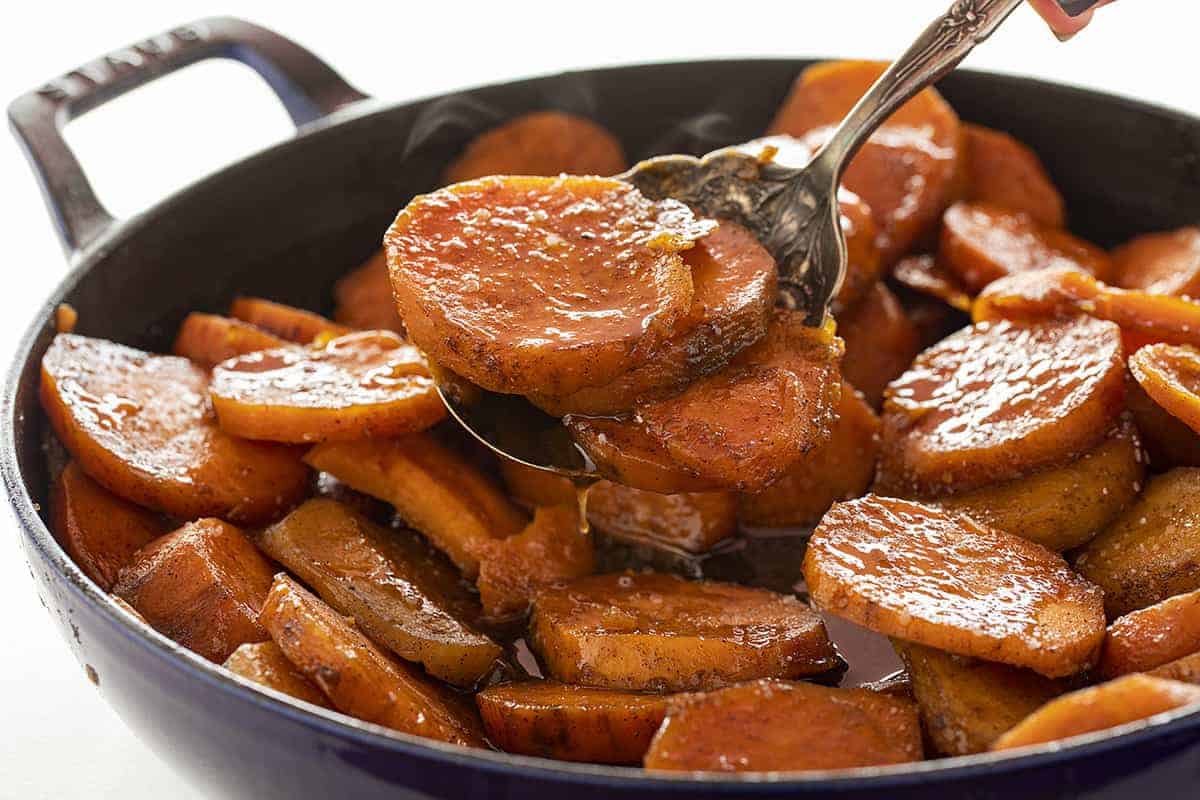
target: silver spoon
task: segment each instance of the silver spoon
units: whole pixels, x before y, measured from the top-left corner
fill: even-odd
[[[702,157],[671,155],[647,159],[620,176],[652,199],[673,198],[694,206],[708,216],[730,219],[752,230],[777,260],[779,272],[779,305],[804,312],[807,325],[821,325],[847,270],[846,245],[841,227],[837,191],[844,168],[863,143],[898,107],[953,70],[977,44],[985,40],[1024,0],[956,0],[947,12],[933,22],[870,88],[805,167],[790,166],[737,147],[724,148]],[[602,477],[559,420],[546,414],[521,397],[488,392],[440,371],[436,376],[440,393],[451,415],[485,445],[502,456],[531,467],[554,472],[581,483]],[[1060,0],[1062,5],[1080,6],[1080,0]]]

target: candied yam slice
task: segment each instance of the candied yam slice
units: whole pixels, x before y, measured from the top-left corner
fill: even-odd
[[[879,419],[862,396],[848,382],[843,384],[836,420],[832,423],[830,439],[813,450],[779,479],[762,491],[738,497],[738,519],[750,525],[773,527],[806,526],[815,524],[834,502],[861,496],[872,483],[878,449]]]
[[[930,253],[902,258],[892,269],[892,278],[898,283],[912,290],[937,299],[956,310],[969,313],[972,305],[972,297],[962,285],[958,278],[950,273]]]
[[[720,488],[716,481],[699,477],[673,459],[662,444],[642,427],[627,420],[602,417],[568,416],[563,420],[574,439],[593,461],[599,473],[616,483],[648,491],[661,493],[702,492]]]
[[[862,198],[871,209],[879,229],[879,243],[885,264],[890,264],[932,230],[957,189],[962,132],[957,115],[935,89],[924,90],[889,117],[856,154],[843,176],[844,185]],[[770,134],[789,134],[803,139],[811,145],[821,145],[887,67],[884,63],[860,61],[835,61],[810,67],[800,75],[769,128]]]
[[[1068,687],[1064,681],[1050,679],[1031,671],[1002,664],[959,656],[908,642],[896,641],[895,646],[905,664],[929,740],[938,755],[950,757],[985,752],[999,737],[1047,702],[1067,691]]]
[[[540,587],[590,574],[594,571],[594,553],[590,535],[581,528],[576,507],[572,505],[539,507],[528,526],[518,534],[502,539],[494,539],[481,542],[477,551],[480,562],[477,583],[484,612],[491,620],[504,620],[525,614],[532,598]]]
[[[1112,273],[1110,260],[1104,251],[1063,231],[1042,226],[1027,214],[980,202],[959,202],[944,213],[938,252],[938,263],[959,281],[968,292],[977,293],[995,280],[1014,274],[1048,268],[1074,269],[1105,279]]]
[[[352,717],[411,734],[470,747],[485,747],[479,721],[459,700],[421,674],[417,668],[394,659],[369,640],[354,625],[285,574],[278,575],[263,605],[262,623],[291,663],[326,694],[334,708]]]
[[[578,175],[614,175],[625,170],[627,163],[621,145],[614,136],[597,123],[580,116],[559,111],[540,111],[521,115],[475,137],[461,154],[446,170],[445,183],[456,183],[494,175],[519,175],[554,176],[563,173]]]
[[[296,669],[273,641],[242,644],[234,651],[224,663],[226,669],[258,684],[303,701],[325,708],[332,708],[325,696],[317,686]]]
[[[1085,544],[1108,526],[1137,496],[1143,485],[1146,460],[1132,422],[1124,421],[1097,447],[1063,466],[1048,468],[1027,476],[939,498],[937,504],[950,511],[967,515],[981,524],[1029,539],[1057,552],[1070,550]]]
[[[1065,212],[1063,198],[1047,174],[1042,163],[1034,151],[1008,133],[968,123],[963,125],[967,200],[985,203],[1024,213],[1040,224],[1054,228],[1065,228]]]
[[[762,680],[671,700],[665,721],[654,738],[643,762],[646,769],[725,772],[786,772],[851,768],[912,762],[922,760],[921,730],[913,702],[864,689],[841,689],[796,682]]]
[[[167,527],[160,517],[111,493],[88,477],[76,462],[70,462],[56,479],[50,498],[51,528],[56,538],[75,564],[104,591],[111,590],[120,569],[130,562],[140,548],[167,532]]]
[[[272,567],[240,530],[220,520],[208,518],[192,522],[142,548],[128,565],[121,570],[112,592],[130,604],[157,631],[204,657],[220,664],[243,643],[264,641],[268,638],[257,617],[272,580]]]
[[[1151,717],[1175,709],[1200,703],[1200,687],[1170,680],[1143,675],[1131,675],[1070,693],[1051,701],[1033,713],[994,743],[992,750],[1003,750],[1054,742],[1085,734],[1104,730]]]
[[[1130,371],[1147,395],[1155,402],[1194,431],[1200,432],[1200,352],[1195,347],[1163,344],[1145,345],[1132,355],[1129,360]]]
[[[1114,283],[1121,288],[1141,291],[1152,294],[1191,298],[1200,297],[1200,228],[1192,225],[1175,230],[1143,235],[1115,249],[1112,253]]]
[[[846,273],[841,286],[831,303],[831,310],[836,314],[857,304],[881,278],[883,273],[883,263],[878,244],[878,230],[869,206],[857,195],[843,187],[839,192],[840,223],[846,243],[847,257]]]
[[[464,182],[414,199],[398,216],[384,238],[397,306],[412,338],[433,360],[488,390],[521,394],[565,395],[585,387],[605,384],[647,360],[687,316],[694,296],[691,273],[680,254],[717,227],[715,222],[695,218],[689,209],[676,201],[650,201],[631,185],[613,179],[565,176],[553,178],[507,177]]]
[[[841,366],[842,376],[862,392],[872,407],[878,408],[882,402],[884,391],[890,381],[900,376],[908,367],[921,348],[919,332],[894,294],[882,283],[877,283],[856,306],[838,317],[838,333],[846,347]]]
[[[353,328],[341,325],[313,312],[260,298],[252,297],[236,297],[230,307],[230,316],[267,331],[285,340],[300,344],[309,344],[320,338],[333,338],[353,332]]]
[[[1126,405],[1140,435],[1141,440],[1149,456],[1149,464],[1153,471],[1163,472],[1175,467],[1186,466],[1200,466],[1200,435],[1164,409],[1150,397],[1131,374],[1127,374],[1126,385]]]
[[[1124,361],[1120,331],[1114,324],[1087,318],[1030,325],[984,322],[958,332],[919,355],[907,372],[888,387],[882,419],[882,442],[877,491],[913,496],[933,496],[972,489],[1021,476],[1040,468],[1068,462],[1100,444],[1124,408]]]
[[[1100,673],[1109,678],[1134,672],[1147,672],[1200,650],[1200,589],[1188,593],[1174,596],[1142,609],[1136,610],[1118,618],[1109,626],[1099,664]]]
[[[402,519],[424,535],[471,579],[478,574],[479,561],[477,551],[481,543],[510,536],[520,532],[528,521],[524,513],[511,502],[488,477],[461,455],[424,432],[395,439],[321,443],[309,451],[304,459],[314,468],[331,474],[354,489],[392,504]]]
[[[306,493],[308,473],[294,449],[239,439],[219,430],[208,396],[209,379],[204,370],[186,359],[150,354],[106,341],[59,333],[42,359],[40,394],[43,407],[55,433],[89,476],[116,494],[137,504],[185,519],[214,515],[237,522],[251,523],[271,520]]]
[[[521,682],[488,687],[475,696],[490,741],[505,752],[570,761],[623,765],[639,764],[666,713],[669,696],[576,686],[546,680]]]
[[[762,338],[771,319],[776,296],[776,268],[774,260],[749,231],[733,222],[722,221],[718,229],[696,242],[693,248],[682,253],[685,264],[690,267],[694,289],[690,312],[678,323],[677,332],[660,345],[650,360],[602,386],[584,388],[563,397],[534,395],[531,399],[549,413],[560,417],[567,414],[606,415],[628,411],[640,400],[670,394],[695,379],[724,367],[738,352]]]
[[[1110,617],[1118,617],[1178,595],[1200,589],[1200,509],[1195,501],[1200,494],[1200,468],[1178,468],[1150,479],[1140,497],[1121,514],[1101,533],[1074,555],[1073,566],[1086,578],[1104,589],[1106,609]]]
[[[680,691],[712,688],[762,677],[795,678],[827,672],[841,664],[818,615],[794,597],[733,584],[686,580],[665,574],[602,574],[544,589],[535,596],[528,640],[550,675],[566,683],[639,691]]]
[[[335,303],[334,318],[336,322],[354,328],[368,330],[389,330],[404,335],[405,328],[398,314],[392,293],[385,252],[381,248],[364,263],[338,280],[334,287],[334,297]]]
[[[1090,667],[1098,656],[1105,625],[1102,591],[1072,571],[1059,555],[1020,537],[987,528],[937,508],[908,501],[870,496],[834,505],[814,531],[804,561],[804,574],[812,601],[819,608],[883,634],[959,654],[1029,668],[1050,678],[1071,675]]]
[[[186,317],[180,327],[173,348],[174,354],[191,360],[204,367],[210,368],[225,360],[249,353],[286,346],[289,342],[267,331],[240,320],[205,313],[193,312]]]
[[[842,387],[838,370],[843,344],[830,329],[805,326],[801,313],[780,310],[763,340],[740,352],[726,369],[695,382],[675,397],[638,404],[633,421],[658,441],[674,461],[706,480],[737,491],[756,491],[770,485],[807,454],[827,441]]]
[[[429,674],[459,686],[472,687],[491,669],[502,648],[473,626],[480,613],[478,602],[464,587],[457,569],[410,531],[382,528],[346,506],[329,499],[311,499],[257,537],[260,548],[315,591],[328,604],[342,614],[354,618],[358,627],[375,641],[404,659],[422,664]]]
[[[364,331],[332,339],[322,346],[308,349],[288,347],[251,353],[222,363],[213,369],[210,391],[220,428],[242,438],[290,443],[394,437],[425,430],[445,418],[446,412],[421,352],[391,331]]]
[[[1152,670],[1148,674],[1155,677],[1179,681],[1192,684],[1200,685],[1200,651],[1188,655]]]

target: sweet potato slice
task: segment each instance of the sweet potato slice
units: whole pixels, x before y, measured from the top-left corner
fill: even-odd
[[[845,172],[843,184],[868,203],[879,229],[879,243],[884,263],[889,265],[932,229],[955,193],[962,137],[961,126],[953,110],[934,89],[926,89],[891,116],[862,147]],[[791,134],[813,145],[824,142],[843,118],[886,68],[886,64],[858,61],[839,61],[813,66],[801,74],[768,130],[772,134]]]
[[[994,743],[992,750],[1003,750],[1054,742],[1148,718],[1174,709],[1200,703],[1200,687],[1170,680],[1143,675],[1130,675],[1100,685],[1079,690],[1055,699],[1033,713]]]
[[[1029,670],[955,655],[907,642],[896,641],[895,645],[911,678],[913,691],[930,741],[938,755],[950,757],[985,752],[999,737],[1047,702],[1065,692],[1069,687],[1064,681],[1049,679]]]
[[[1024,477],[941,498],[936,503],[947,510],[968,515],[981,524],[1026,538],[1057,552],[1070,550],[1086,543],[1107,527],[1137,496],[1143,485],[1146,460],[1132,422],[1122,422],[1100,445],[1073,461],[1059,467],[1051,467]]]
[[[208,518],[189,523],[176,531],[158,539],[141,549],[130,563],[121,570],[112,592],[133,606],[152,627],[182,645],[219,664],[243,643],[264,641],[268,638],[257,618],[272,579],[272,567],[240,530],[220,520]]]
[[[502,648],[473,626],[480,613],[478,602],[463,586],[457,569],[410,531],[383,529],[347,507],[328,499],[311,499],[263,532],[257,540],[262,549],[320,595],[332,608],[349,617],[376,642],[408,661],[421,663],[429,674],[459,686],[472,687],[491,669]]]
[[[921,730],[913,702],[863,689],[841,689],[796,682],[761,680],[706,693],[680,697],[671,702],[665,721],[649,747],[644,763],[646,769],[727,772],[797,771],[835,769],[905,763],[922,759]]]
[[[230,307],[230,316],[255,326],[288,341],[301,344],[309,344],[320,338],[332,338],[352,333],[354,329],[339,324],[313,312],[260,298],[252,297],[236,297]]]
[[[780,311],[763,339],[739,353],[726,369],[695,382],[675,397],[637,404],[633,422],[655,438],[675,461],[702,478],[737,491],[757,491],[771,484],[813,449],[828,441],[840,393],[838,367],[842,354],[842,343],[829,328],[808,327],[798,312]]]
[[[541,111],[521,115],[478,136],[470,142],[465,150],[446,170],[445,183],[455,183],[495,175],[520,175],[553,176],[563,173],[578,175],[615,175],[625,170],[627,162],[620,144],[615,137],[595,122],[576,115],[557,111]]]
[[[204,367],[210,368],[225,360],[249,353],[286,346],[289,342],[267,331],[240,320],[197,312],[193,312],[186,317],[179,330],[173,348],[174,354],[191,360]]]
[[[1178,468],[1150,480],[1141,496],[1113,521],[1111,525],[1076,554],[1073,561],[1075,569],[1105,591],[1105,607],[1110,617],[1117,617],[1154,604],[1173,596],[1200,589],[1200,509],[1194,499],[1200,495],[1200,469]]]
[[[335,311],[334,318],[336,322],[354,328],[368,330],[389,330],[404,335],[405,328],[398,314],[392,293],[385,252],[381,249],[360,266],[338,280],[334,288]]]
[[[1200,651],[1193,653],[1159,667],[1149,672],[1150,676],[1200,685]]]
[[[1186,298],[1200,298],[1200,228],[1192,225],[1175,230],[1143,235],[1115,249],[1112,253],[1114,269],[1113,282],[1121,288],[1138,290],[1151,294],[1169,295]]]
[[[1012,136],[1004,132],[969,123],[963,125],[967,200],[985,203],[1024,213],[1039,224],[1054,228],[1065,228],[1065,212],[1063,199],[1047,174],[1042,163],[1034,151]]]
[[[384,238],[397,306],[413,341],[440,364],[488,390],[521,394],[567,395],[584,387],[604,385],[650,358],[659,345],[675,334],[692,306],[692,276],[680,253],[717,228],[714,221],[695,218],[687,207],[673,200],[652,202],[628,184],[613,179],[565,176],[558,178],[522,177],[488,178],[455,185],[414,199],[398,216]]]
[[[566,683],[639,691],[678,691],[707,689],[763,677],[794,678],[826,672],[840,664],[819,616],[796,598],[733,584],[687,581],[674,576],[653,573],[627,574],[594,575],[540,591],[535,597],[530,625],[529,642],[551,676]]]
[[[888,387],[882,419],[882,442],[877,491],[908,496],[936,496],[975,488],[1024,475],[1041,468],[1068,462],[1099,445],[1124,409],[1124,361],[1120,331],[1113,323],[1082,318],[1031,325],[979,324],[956,333],[919,355],[907,372]]]
[[[333,339],[321,347],[307,349],[288,347],[251,353],[222,363],[214,368],[210,390],[220,428],[242,438],[290,443],[394,437],[425,430],[445,418],[446,412],[421,352],[390,331],[364,331]]]
[[[879,633],[955,653],[1028,668],[1051,678],[1076,674],[1095,663],[1104,634],[1105,622],[1102,591],[1073,572],[1060,556],[1026,539],[987,528],[932,506],[869,495],[861,499],[834,505],[816,528],[804,559],[804,576],[814,605]]]
[[[959,280],[968,292],[977,293],[993,281],[1014,274],[1053,267],[1077,269],[1106,280],[1112,273],[1110,260],[1104,251],[1063,231],[1043,226],[1026,214],[990,204],[960,202],[948,209],[944,215],[938,254],[938,263]]]
[[[1152,470],[1159,472],[1182,466],[1200,466],[1200,435],[1164,409],[1150,397],[1131,374],[1127,374],[1126,385],[1126,404],[1149,458],[1149,464]]]
[[[878,444],[879,419],[861,396],[849,383],[844,383],[836,419],[832,425],[830,439],[808,454],[778,480],[760,492],[740,495],[738,499],[738,518],[747,524],[770,527],[803,526],[815,524],[834,502],[861,496],[868,488],[874,475]]]
[[[55,481],[50,501],[52,532],[76,565],[104,591],[110,590],[116,581],[119,570],[131,561],[137,550],[167,532],[168,528],[159,516],[114,495],[89,478],[76,462],[70,462]]]
[[[882,283],[877,283],[856,306],[838,317],[838,332],[845,344],[845,353],[841,366],[842,376],[862,392],[872,407],[877,408],[881,405],[886,385],[905,371],[921,349],[918,331],[893,293]]]
[[[600,473],[617,483],[647,491],[663,493],[702,492],[721,488],[715,480],[702,478],[673,459],[663,444],[647,432],[645,428],[630,421],[605,417],[568,416],[564,421],[574,439],[593,461]]]
[[[1163,344],[1145,345],[1129,358],[1130,371],[1147,395],[1172,415],[1183,422],[1194,431],[1200,432],[1200,352],[1195,347]]]
[[[475,695],[490,742],[507,752],[571,761],[626,765],[639,764],[666,713],[669,698],[664,696],[576,686],[550,681],[528,681],[489,687]]]
[[[892,269],[892,278],[901,285],[918,292],[938,299],[956,310],[969,313],[972,305],[972,297],[958,278],[947,271],[937,260],[935,256],[928,254],[922,254],[901,259]]]
[[[1134,672],[1147,672],[1200,650],[1200,589],[1168,598],[1155,604],[1119,617],[1109,626],[1099,664],[1100,673],[1109,678]]]
[[[245,524],[269,520],[297,501],[306,492],[308,472],[294,450],[274,444],[251,442],[235,438],[219,429],[208,398],[208,377],[204,370],[186,359],[150,354],[102,340],[59,333],[42,359],[40,399],[55,433],[89,476],[116,494],[138,504],[185,519],[214,515]]]
[[[594,557],[591,536],[580,527],[577,507],[573,505],[538,507],[530,524],[519,533],[504,539],[494,539],[481,542],[477,551],[480,563],[477,583],[484,612],[492,620],[503,620],[522,615],[527,611],[531,600],[540,587],[590,574],[594,571]]]
[[[477,551],[480,543],[513,535],[525,528],[527,518],[490,480],[462,456],[443,445],[428,434],[420,433],[389,440],[363,440],[355,442],[325,442],[309,451],[304,459],[315,468],[331,474],[356,490],[391,503],[406,522],[429,538],[471,580],[478,574],[479,562]]]
[[[628,411],[641,399],[659,397],[679,390],[690,381],[724,367],[738,352],[763,337],[771,318],[776,295],[776,268],[774,260],[749,231],[733,222],[723,221],[718,229],[696,242],[692,249],[683,252],[683,261],[690,267],[694,289],[691,309],[677,325],[677,332],[657,348],[652,359],[603,386],[585,388],[564,397],[532,396],[532,400],[547,412],[561,417],[567,414],[607,415]]]
[[[232,672],[264,686],[303,701],[325,708],[332,708],[321,690],[296,669],[273,641],[242,644],[234,651],[224,663],[224,667]]]
[[[415,735],[471,747],[485,747],[478,718],[445,690],[423,676],[418,669],[388,656],[351,623],[286,575],[277,576],[263,605],[261,622],[292,664],[323,691],[337,710],[353,717]]]

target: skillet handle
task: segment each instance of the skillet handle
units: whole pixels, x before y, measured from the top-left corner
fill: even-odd
[[[190,64],[212,58],[229,58],[250,66],[270,85],[298,127],[313,122],[340,108],[366,98],[314,54],[277,33],[233,17],[213,17],[188,24],[110,52],[71,71],[16,99],[8,108],[9,121],[39,179],[45,199],[69,260],[98,239],[115,221],[96,196],[78,160],[61,134],[67,122],[122,94]]]

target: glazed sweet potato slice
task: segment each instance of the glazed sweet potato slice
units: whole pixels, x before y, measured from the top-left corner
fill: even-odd
[[[480,563],[477,583],[484,612],[490,619],[500,621],[525,614],[534,595],[543,586],[591,574],[595,570],[592,539],[580,526],[577,507],[572,505],[538,507],[532,521],[518,534],[502,539],[492,539],[479,543],[477,552]]]
[[[312,682],[296,669],[273,641],[242,644],[234,651],[224,663],[226,669],[258,684],[303,701],[325,708],[332,708],[322,691]]]
[[[932,229],[956,192],[962,134],[958,117],[935,89],[926,89],[891,116],[862,147],[845,172],[843,183],[869,205],[879,229],[879,243],[885,265],[892,263]],[[768,133],[796,135],[812,145],[821,144],[886,68],[886,64],[858,61],[840,61],[813,66],[801,74],[771,125]]]
[[[616,483],[652,492],[665,493],[702,492],[721,488],[715,480],[702,478],[673,459],[663,444],[647,432],[645,428],[626,419],[603,417],[569,416],[563,420],[574,439],[593,461],[600,473]]]
[[[907,642],[897,641],[895,646],[905,664],[929,740],[938,755],[950,757],[985,752],[1002,735],[1044,704],[1068,690],[1067,682],[1047,678],[1029,670],[955,655]]]
[[[353,332],[353,328],[341,325],[313,312],[260,298],[252,297],[237,297],[230,306],[230,316],[255,326],[288,341],[300,344],[310,344],[320,338],[333,338]]]
[[[594,575],[540,591],[535,597],[529,632],[530,643],[551,676],[566,683],[638,691],[678,691],[707,689],[763,677],[795,678],[826,672],[840,664],[819,616],[796,598],[733,584],[687,581],[674,576],[653,573],[627,574]]]
[[[1149,672],[1150,676],[1200,685],[1200,651],[1193,653],[1159,667]]]
[[[1173,416],[1183,422],[1194,431],[1200,432],[1200,350],[1190,346],[1159,344],[1145,345],[1129,358],[1130,371],[1147,395]]]
[[[336,709],[352,717],[415,735],[471,747],[485,747],[481,727],[475,715],[448,692],[420,674],[418,669],[388,656],[350,622],[284,574],[277,576],[263,605],[261,622],[291,663],[322,690]]]
[[[842,355],[842,342],[829,329],[806,326],[800,313],[779,310],[764,339],[739,353],[727,368],[694,383],[673,398],[641,403],[636,407],[633,421],[661,444],[673,460],[701,478],[736,491],[757,491],[771,484],[815,448],[828,441],[835,410],[840,397],[839,363]]]
[[[665,715],[669,698],[664,696],[576,686],[550,681],[528,681],[490,687],[478,693],[476,699],[490,741],[504,751],[569,761],[627,765],[639,764]]]
[[[1200,650],[1200,589],[1168,598],[1155,604],[1119,617],[1109,626],[1099,664],[1100,673],[1109,678],[1134,672],[1147,672]]]
[[[1178,468],[1150,480],[1139,498],[1114,520],[1111,525],[1076,553],[1073,562],[1075,569],[1105,591],[1105,607],[1110,617],[1117,617],[1154,604],[1173,596],[1200,589],[1200,511],[1194,499],[1200,495],[1200,469]]]
[[[882,419],[882,442],[877,491],[905,496],[934,496],[969,490],[1070,461],[1099,445],[1124,408],[1124,361],[1120,331],[1113,323],[1084,318],[1027,325],[1007,323],[979,324],[956,333],[919,355],[907,372],[888,387]]]
[[[904,257],[893,267],[892,278],[901,285],[921,294],[936,298],[956,310],[969,313],[972,305],[972,297],[958,278],[947,271],[937,260],[935,256],[927,254]]]
[[[969,123],[963,125],[967,200],[985,203],[1024,213],[1039,224],[1053,228],[1065,228],[1065,212],[1063,198],[1047,174],[1042,163],[1034,151],[1008,133]]]
[[[89,478],[76,462],[70,462],[55,481],[50,500],[51,528],[56,538],[77,566],[104,591],[111,590],[120,569],[129,563],[140,548],[167,532],[168,528],[160,517],[109,492]]]
[[[270,520],[306,493],[308,472],[292,448],[238,439],[219,429],[208,398],[209,377],[202,368],[184,358],[157,356],[102,340],[59,333],[42,359],[40,400],[55,433],[89,476],[116,494],[137,504],[185,519],[214,515],[245,524]]]
[[[1057,552],[1070,550],[1085,544],[1106,528],[1137,496],[1143,485],[1146,460],[1133,424],[1125,420],[1099,446],[1073,461],[1059,467],[1051,467],[1027,476],[938,499],[941,508],[969,516],[981,524],[1026,538]]]
[[[977,293],[993,281],[1014,274],[1052,267],[1074,269],[1106,279],[1112,274],[1111,262],[1104,251],[1063,231],[1041,225],[1028,215],[998,206],[976,202],[960,202],[948,209],[943,218],[938,254],[939,264],[958,280],[968,292]]]
[[[461,455],[423,432],[396,439],[322,443],[308,452],[304,459],[315,468],[331,474],[356,490],[391,503],[410,526],[423,534],[472,580],[478,574],[479,562],[477,551],[481,543],[514,535],[525,527],[528,519],[489,479]]]
[[[1105,622],[1102,591],[1072,571],[1060,556],[1026,539],[987,528],[934,507],[906,501],[868,495],[862,499],[834,505],[814,531],[804,560],[804,575],[813,603],[819,608],[880,633],[958,654],[1029,668],[1050,678],[1076,674],[1095,663],[1104,635]]]
[[[567,414],[606,415],[629,411],[639,400],[663,396],[679,390],[690,381],[724,367],[738,352],[763,337],[770,321],[776,295],[776,268],[774,260],[749,231],[733,222],[723,221],[718,229],[696,242],[694,248],[684,251],[683,260],[691,270],[694,292],[690,312],[677,324],[677,332],[658,347],[652,359],[603,386],[585,388],[564,397],[532,396],[532,400],[547,412],[561,417]]]
[[[445,418],[446,412],[421,352],[391,331],[364,331],[333,339],[318,348],[287,347],[247,354],[222,363],[213,369],[210,393],[219,424],[227,432],[248,439],[290,443],[394,437],[425,430]]]
[[[405,328],[398,314],[392,293],[385,252],[381,250],[371,256],[364,264],[340,278],[334,286],[335,311],[334,318],[336,322],[354,328],[368,330],[389,330],[404,335]]]
[[[1178,708],[1200,703],[1200,687],[1145,675],[1130,675],[1106,683],[1072,692],[1050,702],[1032,714],[994,743],[992,750],[1003,750],[1054,742],[1085,734],[1104,730],[1151,717]]]
[[[863,689],[841,689],[796,682],[762,680],[672,700],[665,720],[651,744],[644,761],[646,769],[727,772],[761,772],[823,770],[905,763],[922,760],[921,725],[913,702]]]
[[[495,175],[518,175],[553,176],[563,173],[578,175],[615,175],[625,170],[627,163],[619,141],[601,126],[583,117],[558,111],[541,111],[521,115],[478,136],[470,142],[465,150],[446,170],[445,183],[455,183]]]
[[[457,686],[472,687],[490,670],[501,653],[500,646],[473,627],[480,614],[479,603],[462,584],[460,574],[447,560],[409,531],[384,529],[344,505],[328,499],[311,499],[265,531],[257,539],[260,547],[316,592],[328,604],[342,614],[354,618],[358,627],[375,641],[404,659],[422,664],[428,673]]]
[[[815,524],[834,502],[861,496],[870,485],[874,475],[878,444],[879,420],[862,396],[849,383],[844,383],[836,419],[832,425],[830,439],[809,453],[781,478],[760,492],[739,495],[737,517],[746,524],[770,527],[805,526]]]
[[[208,518],[192,522],[142,548],[120,572],[112,592],[133,606],[154,629],[207,659],[220,663],[242,644],[268,639],[257,617],[272,580],[272,567],[240,530],[220,520]]]
[[[435,361],[484,388],[501,392],[558,396],[607,383],[649,359],[659,346],[673,335],[689,312],[694,294],[691,274],[680,253],[717,228],[715,222],[695,218],[687,207],[673,200],[652,202],[628,184],[613,179],[565,176],[557,178],[523,177],[487,178],[455,185],[414,199],[398,216],[384,238],[395,298],[412,340]]]
[[[905,371],[921,349],[919,332],[894,294],[882,283],[876,283],[857,305],[838,317],[838,333],[845,343],[845,353],[841,366],[842,376],[862,392],[871,406],[877,408],[881,405],[886,385]]]
[[[1127,374],[1126,385],[1126,406],[1139,432],[1141,440],[1149,457],[1149,464],[1153,471],[1162,472],[1181,466],[1200,466],[1200,435],[1167,411],[1150,397],[1131,374]]]
[[[1200,298],[1200,228],[1192,225],[1175,230],[1143,235],[1115,249],[1112,253],[1114,284],[1122,288],[1138,290],[1151,294],[1169,295],[1186,298]]]
[[[173,348],[174,354],[191,360],[204,367],[210,368],[228,359],[249,353],[287,346],[287,341],[267,331],[240,320],[197,312],[188,315],[180,327]]]

